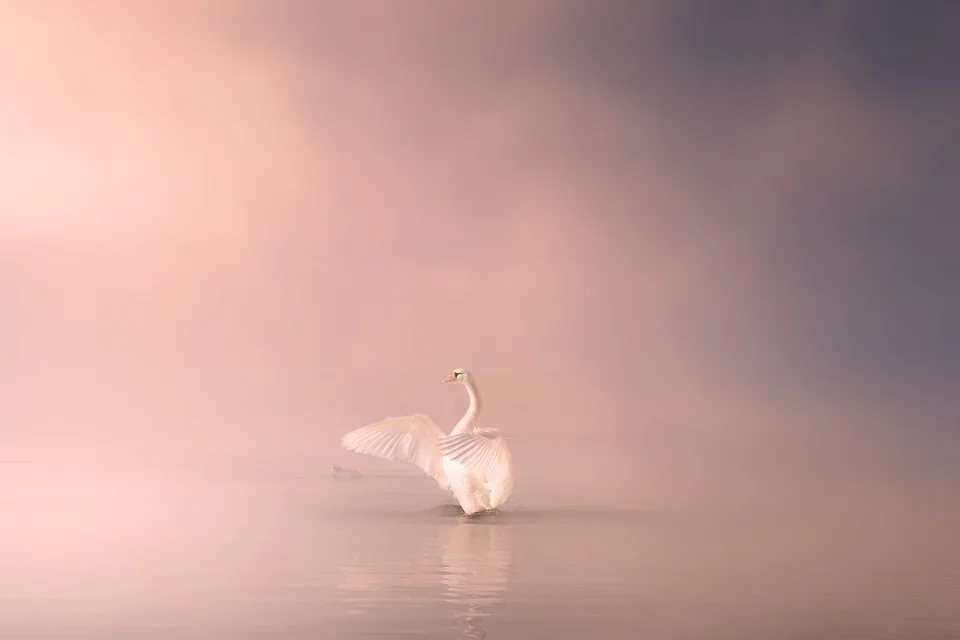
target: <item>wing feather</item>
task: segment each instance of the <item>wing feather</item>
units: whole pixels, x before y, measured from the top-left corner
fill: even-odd
[[[341,446],[354,452],[384,459],[402,460],[414,464],[436,480],[445,489],[450,489],[442,464],[442,456],[437,449],[438,439],[445,435],[439,426],[424,414],[414,414],[409,416],[391,417],[350,431],[341,438]]]
[[[472,473],[484,477],[491,492],[491,498],[502,503],[512,490],[512,461],[510,452],[505,441],[497,429],[489,428],[479,428],[468,432],[439,437],[435,446],[441,456],[445,456],[459,463]]]

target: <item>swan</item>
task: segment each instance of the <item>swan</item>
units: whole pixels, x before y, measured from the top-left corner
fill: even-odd
[[[341,446],[350,451],[385,459],[404,460],[417,466],[435,480],[442,489],[453,493],[466,515],[495,510],[508,499],[513,488],[512,461],[508,447],[499,430],[475,425],[480,409],[480,397],[472,375],[465,369],[457,368],[444,379],[442,383],[458,383],[466,389],[469,397],[469,405],[465,413],[449,434],[445,434],[435,422],[424,414],[388,418],[350,431],[341,438]]]

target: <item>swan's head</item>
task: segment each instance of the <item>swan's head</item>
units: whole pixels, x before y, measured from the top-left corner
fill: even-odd
[[[470,380],[470,375],[467,370],[462,368],[458,368],[451,373],[442,381],[443,383],[454,382],[465,383]]]

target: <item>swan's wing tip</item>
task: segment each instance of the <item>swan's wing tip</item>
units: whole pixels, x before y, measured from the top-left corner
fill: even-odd
[[[386,418],[380,421],[354,429],[340,437],[341,446],[350,451],[383,459],[401,460],[414,464],[436,479],[443,486],[445,479],[440,457],[436,450],[436,440],[443,434],[435,423],[422,413],[408,416]]]

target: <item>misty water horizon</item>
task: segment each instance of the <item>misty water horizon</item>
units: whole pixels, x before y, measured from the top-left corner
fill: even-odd
[[[873,490],[868,499],[822,487],[821,500],[769,484],[751,494],[701,489],[700,496],[667,495],[654,486],[624,494],[625,469],[603,449],[516,449],[517,490],[498,516],[467,520],[444,514],[441,508],[454,502],[428,477],[408,465],[337,452],[333,443],[325,451],[249,458],[241,455],[157,461],[101,457],[97,464],[59,461],[0,465],[4,580],[0,584],[0,619],[6,637],[108,639],[130,636],[200,638],[223,635],[254,638],[326,636],[348,638],[415,633],[422,637],[519,638],[532,634],[574,639],[599,627],[611,638],[649,632],[680,638],[824,637],[950,638],[960,626],[956,612],[960,557],[955,544],[960,514],[950,499],[908,501]],[[344,482],[329,476],[332,463],[370,475]],[[575,480],[569,468],[580,462]]]

